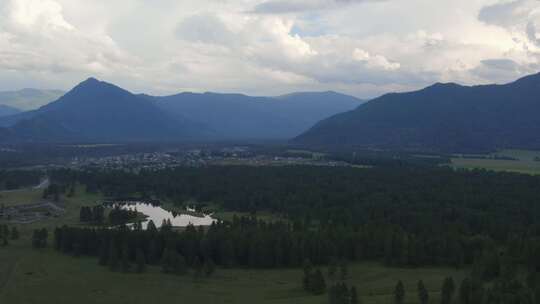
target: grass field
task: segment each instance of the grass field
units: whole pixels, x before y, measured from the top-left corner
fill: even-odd
[[[288,304],[327,303],[326,296],[311,296],[301,289],[302,270],[298,269],[264,270],[220,269],[210,278],[195,279],[192,275],[181,276],[165,275],[160,272],[158,267],[150,267],[145,274],[126,274],[109,272],[107,268],[99,267],[95,258],[77,258],[60,254],[49,248],[38,250],[32,249],[30,239],[32,229],[47,227],[51,233],[55,226],[63,224],[78,225],[79,206],[94,204],[100,197],[86,194],[78,190],[76,196],[64,202],[67,211],[64,217],[56,218],[33,224],[17,226],[21,232],[21,239],[11,242],[9,246],[4,248],[0,247],[0,303],[18,304],[23,303],[49,304],[68,303],[128,303],[132,304],[165,303],[275,303]],[[416,284],[419,279],[423,279],[431,293],[432,303],[438,303],[438,292],[444,278],[450,274],[458,283],[464,275],[463,271],[445,268],[401,269],[385,267],[377,263],[350,264],[348,284],[356,286],[365,304],[392,303],[392,291],[398,279],[403,281],[407,291],[407,303],[416,303]],[[10,204],[29,203],[33,199],[39,199],[41,192],[28,190],[0,196],[0,203]]]
[[[483,169],[531,174],[540,174],[540,161],[535,161],[535,157],[540,157],[540,151],[518,150],[504,150],[490,155],[504,156],[514,158],[517,160],[486,159],[459,157],[452,158],[452,165],[457,168],[474,169]]]

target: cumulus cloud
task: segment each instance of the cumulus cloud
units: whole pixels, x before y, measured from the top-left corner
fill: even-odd
[[[2,11],[4,18],[0,22],[0,68],[8,70],[13,70],[21,72],[58,73],[83,70],[88,72],[97,74],[122,70],[127,68],[131,56],[119,48],[108,35],[89,35],[80,31],[74,26],[66,21],[62,13],[62,8],[57,2],[50,0],[10,0]]]
[[[266,14],[276,14],[291,13],[309,11],[328,9],[334,8],[345,5],[356,4],[370,2],[381,2],[386,0],[269,0],[271,1],[266,1],[255,6],[252,12]]]
[[[365,0],[219,0],[163,0],[158,3],[139,0],[2,0],[0,4],[0,89],[34,86],[67,89],[88,76],[96,76],[133,90],[159,94],[174,93],[182,90],[237,92],[260,95],[274,95],[302,90],[336,90],[362,97],[370,97],[390,91],[412,90],[439,81],[454,81],[468,84],[497,82],[535,71],[540,63],[539,0],[515,0],[511,1],[477,0],[430,1],[418,0],[399,1]]]

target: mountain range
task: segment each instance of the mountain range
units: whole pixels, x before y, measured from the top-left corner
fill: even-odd
[[[228,94],[206,93],[202,94],[184,93],[171,96],[157,97],[146,95],[136,95],[112,84],[90,78],[75,87],[57,100],[37,109],[0,118],[0,140],[7,141],[46,142],[122,142],[148,141],[185,141],[241,139],[287,139],[299,134],[321,119],[354,108],[363,102],[353,97],[332,92],[316,93],[298,93],[277,97],[253,97],[237,94]]]
[[[353,97],[333,92],[308,92],[304,93],[297,93],[276,97],[254,97],[238,94],[228,94],[206,93],[202,94],[186,93],[164,97],[145,97],[154,100],[159,107],[167,112],[186,117],[202,124],[215,131],[217,136],[221,139],[288,139],[300,134],[319,121],[334,114],[353,109],[363,102]]]
[[[464,86],[453,83],[439,83],[418,91],[388,94],[372,100],[353,110],[335,115],[320,122],[303,134],[293,139],[294,143],[308,146],[407,149],[427,151],[431,150],[452,152],[481,151],[509,148],[540,149],[540,74],[525,77],[509,84],[497,85]]]
[[[4,105],[24,111],[33,110],[45,105],[57,99],[66,93],[59,90],[43,90],[37,89],[27,88],[22,90],[14,91],[4,91],[0,92],[0,105]]]

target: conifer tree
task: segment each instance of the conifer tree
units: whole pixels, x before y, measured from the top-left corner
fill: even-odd
[[[455,290],[454,280],[450,277],[448,277],[444,280],[441,292],[441,304],[450,304]]]
[[[419,302],[421,304],[428,304],[429,300],[429,294],[422,280],[421,279],[418,283],[417,289]]]
[[[146,263],[144,253],[142,249],[141,248],[137,248],[136,253],[136,272],[138,273],[142,273],[145,271],[146,267]]]
[[[215,265],[212,259],[208,258],[206,260],[205,258],[204,270],[204,274],[207,276],[209,276],[213,274],[215,270]]]
[[[353,286],[350,291],[350,304],[360,304],[360,300],[358,296],[356,288]]]
[[[404,304],[405,292],[404,286],[401,280],[397,282],[397,284],[394,291],[394,303],[397,304]]]

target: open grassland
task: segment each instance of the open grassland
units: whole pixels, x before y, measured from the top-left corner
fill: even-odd
[[[472,158],[465,156],[452,158],[452,166],[457,168],[472,169],[484,169],[498,171],[503,171],[530,174],[540,174],[540,161],[536,161],[535,158],[540,157],[540,151],[518,150],[505,150],[489,155],[478,155],[482,157],[496,157],[494,156],[514,158],[515,160],[484,158]]]
[[[21,232],[21,239],[11,242],[8,247],[0,248],[0,303],[23,304],[92,303],[128,303],[133,304],[168,303],[283,303],[297,304],[310,303],[327,303],[326,295],[320,296],[313,296],[301,290],[302,269],[259,270],[235,269],[219,269],[212,277],[195,279],[192,275],[178,276],[161,274],[159,267],[149,267],[145,274],[130,274],[114,273],[103,267],[97,266],[97,259],[84,257],[80,258],[62,255],[51,248],[53,228],[59,225],[79,225],[78,219],[80,206],[96,204],[100,196],[89,195],[78,189],[76,196],[65,200],[66,213],[60,218],[52,218],[41,222],[25,225],[16,225]],[[439,292],[443,279],[447,276],[452,276],[457,283],[464,277],[464,271],[446,268],[428,268],[410,269],[388,268],[376,263],[350,264],[347,284],[356,286],[362,298],[362,303],[373,304],[392,303],[393,290],[397,281],[403,280],[406,290],[406,303],[417,303],[416,286],[418,280],[423,279],[431,295],[431,303],[438,303]],[[29,190],[1,196],[0,203],[11,204],[31,203],[33,199],[40,199],[41,190]],[[32,249],[31,244],[32,229],[44,227],[49,229],[49,247],[41,250]],[[225,219],[232,214],[224,214]]]

